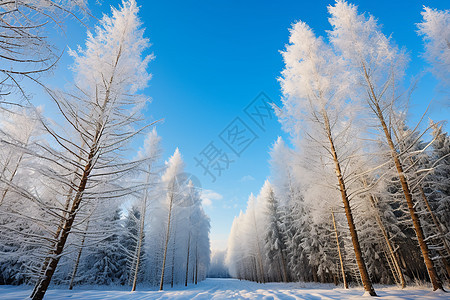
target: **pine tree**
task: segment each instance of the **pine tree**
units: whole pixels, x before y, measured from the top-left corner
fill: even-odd
[[[287,282],[289,281],[287,269],[286,256],[286,244],[285,237],[282,233],[281,228],[281,217],[279,211],[278,202],[275,197],[274,191],[269,181],[266,181],[260,193],[260,197],[266,201],[262,202],[266,204],[266,211],[268,222],[268,226],[266,230],[265,241],[265,250],[269,263],[270,269],[267,271],[273,274],[278,273],[278,276],[272,278],[277,278],[277,281],[282,281]]]

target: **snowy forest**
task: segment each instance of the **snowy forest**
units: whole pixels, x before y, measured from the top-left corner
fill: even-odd
[[[413,125],[408,118],[408,105],[414,86],[405,88],[408,79],[404,75],[408,60],[408,52],[396,46],[392,38],[383,34],[378,19],[367,13],[360,13],[356,6],[340,0],[328,7],[329,21],[332,28],[325,37],[318,37],[306,23],[299,21],[291,26],[289,41],[282,53],[284,68],[278,79],[282,90],[282,107],[275,106],[279,120],[291,138],[292,148],[281,137],[274,143],[270,153],[271,174],[257,195],[249,195],[246,211],[235,218],[230,234],[226,259],[233,277],[264,283],[274,281],[300,281],[343,284],[346,289],[350,284],[363,286],[367,294],[376,295],[373,283],[394,284],[404,287],[417,281],[430,281],[434,290],[441,289],[450,278],[450,138],[445,131],[445,120],[427,120],[425,113],[419,123]],[[444,88],[450,84],[450,13],[425,7],[422,12],[423,22],[417,25],[417,33],[423,37],[426,57],[434,74]]]
[[[287,138],[278,137],[270,148],[270,173],[259,191],[249,195],[246,208],[233,220],[226,250],[210,248],[210,219],[203,207],[202,189],[185,169],[185,159],[176,144],[166,156],[157,129],[162,120],[147,117],[152,108],[151,97],[144,92],[152,78],[151,63],[154,59],[149,36],[140,15],[140,4],[133,0],[123,0],[119,6],[105,10],[99,19],[93,15],[86,0],[0,0],[0,294],[18,286],[33,300],[48,299],[48,290],[59,289],[69,293],[81,288],[113,290],[118,287],[134,292],[145,290],[148,294],[138,299],[171,298],[170,289],[183,299],[192,299],[189,288],[205,299],[224,288],[219,298],[250,298],[250,294],[238,294],[236,287],[258,293],[264,284],[274,291],[298,288],[295,284],[310,283],[341,286],[345,293],[349,287],[362,287],[366,296],[378,296],[378,284],[391,285],[401,293],[414,284],[424,284],[438,293],[450,285],[450,141],[447,120],[431,120],[426,110],[417,118],[411,117],[410,110],[421,74],[407,75],[411,55],[382,30],[382,21],[347,1],[339,0],[327,7],[330,29],[321,37],[304,21],[296,21],[286,33],[286,45],[279,55],[284,67],[277,79],[282,101],[270,104]],[[450,11],[423,6],[421,23],[415,24],[416,33],[423,41],[422,55],[445,100],[449,107],[450,65]],[[83,27],[84,44],[80,45],[60,45],[53,37],[63,33],[68,22]],[[51,81],[56,65],[68,59],[71,82]]]
[[[150,44],[138,15],[139,8],[134,0],[123,1],[122,6],[105,14],[93,31],[88,31],[85,45],[70,51],[74,81],[58,89],[46,87],[44,74],[58,61],[61,55],[44,35],[49,35],[47,25],[55,27],[70,19],[84,20],[90,16],[85,1],[31,1],[0,1],[1,38],[0,128],[0,285],[16,285],[27,284],[34,285],[31,299],[42,299],[50,284],[67,286],[71,289],[78,285],[127,285],[134,291],[137,284],[143,282],[163,289],[165,285],[181,284],[186,285],[204,280],[210,260],[209,231],[209,218],[202,209],[199,191],[184,171],[183,159],[178,148],[164,164],[161,160],[160,138],[154,126],[157,121],[145,119],[142,113],[148,105],[149,97],[140,93],[152,76],[147,69],[153,55],[147,54]],[[31,81],[43,87],[57,109],[56,113],[48,114],[39,106],[35,106],[27,88]]]

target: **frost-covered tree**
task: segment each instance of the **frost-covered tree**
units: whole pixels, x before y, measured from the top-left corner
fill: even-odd
[[[204,280],[210,265],[210,257],[211,257],[209,236],[210,228],[210,220],[204,211],[201,205],[201,199],[198,193],[194,192],[194,199],[189,201],[188,203],[193,203],[188,208],[189,213],[190,225],[189,233],[191,233],[191,238],[190,240],[193,257],[188,260],[192,262],[192,273],[193,283],[197,284],[200,281]],[[188,252],[181,247],[181,254]]]
[[[288,148],[280,136],[272,147],[271,153],[271,176],[274,183],[273,187],[275,195],[279,199],[280,215],[282,221],[280,229],[283,233],[286,245],[286,257],[289,275],[290,280],[302,280],[306,281],[311,280],[310,276],[312,271],[307,261],[307,253],[301,244],[309,234],[310,230],[307,211],[302,192],[302,182],[301,173],[298,169],[298,165],[294,160],[299,157],[294,151]]]
[[[266,277],[264,253],[264,240],[263,229],[266,223],[267,225],[266,217],[263,212],[264,205],[262,205],[262,199],[251,194],[248,201],[247,206],[246,212],[247,218],[246,217],[247,226],[249,229],[247,233],[247,238],[249,242],[249,246],[252,252],[252,255],[255,261],[257,272],[256,271],[257,281],[259,282],[266,283]]]
[[[264,270],[268,270],[264,267],[265,260],[264,237],[261,233],[265,225],[263,220],[264,216],[257,202],[258,198],[251,194],[248,199],[246,211],[234,219],[231,232],[229,238],[228,245],[227,260],[231,275],[243,279],[256,281],[261,283],[266,281],[267,274]]]
[[[246,279],[246,267],[243,260],[245,246],[242,242],[242,234],[243,226],[241,226],[243,215],[242,210],[239,215],[234,218],[231,228],[227,244],[227,252],[225,261],[228,268],[231,276],[240,279]]]
[[[159,156],[160,152],[160,137],[157,135],[155,127],[148,135],[144,143],[143,149],[138,153],[139,159],[144,159],[145,163],[141,167],[142,172],[146,175],[142,192],[139,196],[140,198],[139,229],[135,236],[136,240],[135,249],[131,258],[132,263],[131,264],[132,285],[132,291],[135,291],[138,278],[139,270],[142,264],[143,250],[145,227],[145,221],[147,213],[147,207],[150,202],[149,198],[151,195],[149,190],[155,187],[156,173],[154,169],[157,169],[155,163]]]
[[[361,277],[365,290],[372,295],[376,295],[369,277],[362,253],[350,204],[349,189],[350,174],[344,166],[351,165],[352,157],[355,153],[350,152],[349,141],[351,143],[352,111],[346,101],[348,92],[349,82],[346,78],[347,74],[340,59],[336,56],[331,48],[320,38],[316,38],[309,27],[304,22],[297,22],[291,30],[290,43],[283,54],[284,61],[286,66],[282,73],[281,84],[283,92],[283,113],[279,113],[286,127],[291,133],[299,135],[301,128],[310,144],[314,144],[316,149],[308,153],[316,153],[317,160],[322,161],[315,164],[316,168],[334,169],[337,184],[346,214],[355,254]]]
[[[423,21],[417,25],[418,27],[418,33],[423,36],[425,43],[425,58],[429,61],[432,66],[432,70],[435,75],[443,81],[446,85],[450,84],[450,10],[439,10],[424,6],[424,9],[421,13],[423,17]]]
[[[36,222],[40,217],[28,201],[27,194],[23,194],[17,187],[22,186],[32,190],[39,181],[38,175],[31,167],[38,161],[29,153],[36,148],[37,144],[42,141],[38,118],[32,109],[24,108],[1,110],[0,133],[0,238],[3,242],[0,247],[1,255],[0,281],[6,284],[21,284],[29,281],[34,264],[33,255],[37,250],[38,243],[42,241],[41,236],[42,232]],[[40,114],[40,109],[35,113]]]
[[[171,239],[175,244],[175,237],[171,234],[172,230],[175,226],[173,226],[174,210],[174,203],[180,203],[184,187],[178,180],[183,168],[183,162],[178,147],[173,155],[166,163],[167,167],[162,179],[162,184],[166,192],[166,198],[165,196],[167,214],[166,225],[167,226],[164,245],[164,251],[161,270],[160,290],[163,290],[164,282],[169,243]],[[174,253],[172,253],[173,260],[175,257]],[[173,268],[171,274],[173,276]]]
[[[152,56],[143,57],[143,53],[148,47],[148,40],[144,38],[140,22],[137,16],[138,10],[135,1],[124,1],[120,10],[112,9],[112,18],[105,15],[96,28],[95,34],[89,33],[85,49],[80,48],[71,52],[75,60],[74,67],[76,87],[72,93],[64,93],[56,91],[48,91],[57,105],[66,123],[64,128],[57,128],[44,121],[44,126],[57,148],[46,147],[48,166],[45,171],[47,175],[57,179],[63,186],[61,193],[62,208],[53,213],[57,223],[50,252],[42,262],[41,271],[32,295],[32,299],[42,299],[52,278],[65,247],[79,209],[89,202],[120,198],[133,192],[135,188],[119,181],[123,176],[135,168],[142,161],[128,162],[122,158],[126,145],[146,127],[138,127],[140,119],[140,111],[148,98],[137,94],[138,90],[145,87],[150,76],[145,69]],[[61,173],[56,176],[50,173],[53,164],[61,166]]]
[[[263,186],[260,193],[261,205],[266,205],[266,215],[267,225],[264,238],[265,246],[266,258],[268,261],[269,269],[267,272],[279,275],[268,277],[271,278],[275,278],[279,281],[288,282],[289,278],[288,276],[286,256],[286,244],[285,235],[282,229],[282,220],[280,214],[279,205],[274,193],[273,189],[269,181],[266,181]]]
[[[141,113],[149,98],[138,94],[150,78],[146,68],[153,55],[143,55],[149,45],[137,16],[138,8],[134,0],[123,1],[121,9],[112,9],[112,17],[104,15],[93,33],[89,33],[85,46],[69,52],[74,58],[74,86],[64,91],[46,89],[60,113],[55,119],[46,118],[39,109],[1,109],[0,134],[0,224],[1,252],[0,283],[18,284],[36,282],[31,298],[42,299],[49,284],[69,284],[69,288],[81,284],[129,284],[134,291],[137,283],[145,281],[155,286],[163,281],[178,284],[205,280],[210,261],[209,238],[210,222],[201,205],[200,191],[182,172],[181,154],[177,150],[163,170],[155,161],[160,153],[159,138],[154,130],[147,134],[143,146],[137,153],[128,145],[154,124],[143,120]],[[14,1],[21,5],[53,5],[64,1]]]
[[[141,261],[141,256],[146,257],[142,248],[139,251],[139,240],[141,243],[145,242],[145,236],[143,232],[141,237],[141,233],[142,213],[141,215],[142,210],[134,204],[129,210],[126,217],[124,221],[124,233],[121,238],[121,246],[126,254],[126,258],[127,270],[126,275],[123,282],[133,286],[134,280],[139,273],[139,269],[143,264]]]
[[[402,154],[393,135],[391,124],[395,124],[396,111],[400,97],[398,97],[398,83],[403,75],[406,59],[405,54],[394,45],[391,40],[383,35],[374,17],[358,14],[357,7],[344,1],[337,1],[335,5],[328,8],[331,15],[329,20],[334,29],[329,32],[331,42],[340,55],[348,64],[348,68],[361,88],[354,100],[364,100],[368,112],[373,118],[390,152],[392,162],[394,163],[404,196],[427,270],[434,289],[442,289],[442,285],[436,273],[425,238],[421,224],[414,205],[411,188],[407,178],[404,173],[405,169],[401,159]]]
[[[146,232],[147,242],[146,253],[148,280],[163,289],[165,284],[186,284],[190,282],[197,283],[205,278],[210,259],[209,240],[209,219],[204,212],[201,206],[201,199],[198,188],[194,186],[188,174],[183,172],[183,161],[180,152],[177,148],[174,153],[166,162],[165,168],[156,188],[157,192],[152,195],[158,200],[153,202],[149,209],[149,222]]]

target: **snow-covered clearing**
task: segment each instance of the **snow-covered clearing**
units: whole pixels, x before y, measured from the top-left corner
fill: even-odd
[[[363,298],[363,288],[354,288],[347,290],[340,288],[336,288],[332,285],[322,284],[296,283],[274,283],[260,284],[248,281],[240,281],[236,279],[207,279],[196,286],[169,288],[165,291],[143,290],[132,292],[117,288],[97,289],[85,289],[81,288],[70,291],[66,289],[49,289],[45,296],[45,300],[75,299],[79,300],[128,299],[136,299],[140,300],[149,299],[284,299],[303,299],[307,300],[330,299],[358,299]],[[449,299],[449,294],[442,292],[432,292],[429,288],[419,287],[411,287],[401,290],[396,287],[385,287],[375,286],[380,299]],[[0,286],[0,299],[16,300],[28,298],[32,288],[20,286]]]

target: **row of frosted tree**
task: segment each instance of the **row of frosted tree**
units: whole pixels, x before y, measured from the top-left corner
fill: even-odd
[[[285,67],[279,79],[283,94],[283,107],[277,108],[278,116],[286,132],[291,135],[293,147],[288,147],[280,137],[271,150],[271,182],[266,181],[258,196],[251,195],[246,209],[233,222],[228,244],[227,261],[232,277],[260,282],[283,281],[342,282],[347,289],[349,283],[362,284],[368,294],[376,295],[372,283],[397,284],[403,287],[416,280],[429,280],[434,290],[443,288],[443,282],[450,279],[450,138],[443,130],[443,123],[432,121],[409,128],[406,109],[411,91],[403,88],[407,57],[405,51],[398,48],[390,37],[384,36],[374,16],[358,13],[357,7],[344,1],[338,1],[328,8],[332,28],[326,38],[316,37],[308,25],[300,21],[292,26],[288,45],[282,53]],[[436,77],[442,79],[442,87],[448,85],[450,60],[450,12],[425,8],[422,14],[425,20],[418,25],[420,34],[424,36],[427,58]],[[448,102],[448,92],[444,92],[444,97]]]
[[[147,66],[153,56],[147,54],[149,44],[138,16],[138,7],[134,0],[124,1],[120,9],[112,9],[111,16],[103,15],[93,33],[89,32],[85,46],[69,52],[75,61],[72,67],[74,80],[63,89],[49,88],[43,84],[44,78],[16,65],[22,60],[28,68],[31,60],[41,67],[34,70],[43,72],[52,66],[53,61],[43,56],[41,52],[11,51],[10,73],[1,73],[6,79],[1,82],[0,139],[0,284],[35,284],[31,299],[42,299],[50,284],[66,285],[71,289],[77,285],[129,285],[133,291],[138,283],[162,288],[166,285],[197,283],[205,278],[210,259],[209,240],[209,219],[202,209],[200,191],[183,171],[183,161],[178,148],[165,164],[160,163],[160,138],[143,114],[149,99],[140,93],[152,76],[147,72]],[[56,11],[70,12],[70,1],[25,1],[17,1],[15,8],[0,3],[2,20],[13,27],[9,42],[26,42],[19,37],[28,37],[31,51],[43,33],[40,24],[25,26],[35,16],[49,16]],[[40,84],[53,102],[54,110],[50,116],[40,107],[34,107],[26,89],[30,81]],[[24,16],[29,17],[16,26],[12,25]],[[32,5],[36,5],[34,14],[27,14]],[[44,48],[43,53],[53,58]],[[16,38],[13,33],[21,30]],[[27,54],[37,56],[24,58]]]

